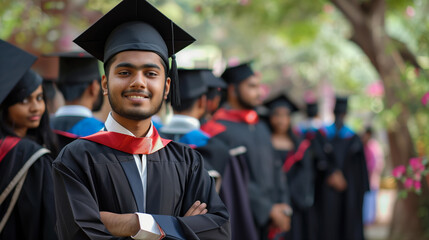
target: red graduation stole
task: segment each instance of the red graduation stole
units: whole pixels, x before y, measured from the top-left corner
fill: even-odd
[[[240,122],[250,124],[257,124],[259,119],[256,111],[252,110],[240,110],[230,109],[220,108],[214,115],[212,119],[213,120],[215,121],[220,120],[225,120],[235,122]]]
[[[287,159],[286,160],[282,167],[282,168],[284,172],[288,172],[295,163],[298,162],[303,159],[306,150],[307,150],[311,143],[310,142],[308,139],[304,139],[299,146],[297,151],[295,153],[288,155]]]
[[[201,127],[201,130],[208,134],[209,136],[213,137],[226,130],[226,127],[222,124],[215,121],[222,120],[230,121],[234,122],[252,124],[252,125],[257,123],[259,119],[256,111],[252,110],[238,110],[221,108],[213,115],[212,119]]]
[[[0,141],[0,162],[1,162],[8,152],[16,146],[21,139],[21,138],[18,137],[8,136],[1,140]]]
[[[91,135],[85,137],[81,137],[81,139],[84,139],[101,144],[114,149],[131,154],[151,154],[165,147],[171,140],[164,139],[160,137],[155,127],[153,127],[153,131],[152,136],[139,138],[128,135],[115,132],[107,131],[101,131]]]
[[[57,134],[71,139],[75,139],[79,138],[79,136],[75,134],[59,130],[55,129],[53,129],[53,132]]]

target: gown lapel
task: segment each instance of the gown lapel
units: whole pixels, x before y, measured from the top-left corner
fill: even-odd
[[[120,161],[120,163],[125,173],[133,193],[138,209],[139,212],[145,212],[144,203],[144,197],[143,188],[140,176],[138,172],[136,164],[133,158],[129,160],[125,161]]]

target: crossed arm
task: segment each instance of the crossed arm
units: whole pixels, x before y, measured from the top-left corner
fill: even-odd
[[[137,214],[118,214],[106,211],[102,211],[100,214],[100,218],[102,222],[110,233],[115,236],[121,237],[125,237],[134,236],[140,230],[140,226],[139,221]],[[207,204],[196,201],[185,214],[184,217],[189,216],[201,215],[207,213]]]

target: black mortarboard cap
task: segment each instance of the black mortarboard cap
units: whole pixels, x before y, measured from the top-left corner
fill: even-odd
[[[3,103],[7,106],[10,106],[16,103],[20,102],[29,96],[41,85],[43,80],[41,76],[29,68],[10,92],[6,98],[5,98]]]
[[[99,69],[98,60],[88,53],[83,51],[76,51],[72,52],[68,52],[54,53],[47,55],[50,56],[59,57],[59,67],[58,80],[57,84],[64,97],[66,101],[71,101],[79,98],[88,86],[91,83],[95,80],[101,81],[101,78]]]
[[[178,72],[180,80],[180,95],[181,99],[194,99],[199,97],[205,93],[207,93],[208,88],[205,82],[204,77],[210,76],[204,73],[209,72],[211,70],[195,69],[179,69]]]
[[[294,102],[292,102],[288,96],[284,94],[280,94],[280,95],[270,98],[264,102],[264,104],[270,111],[270,112],[274,110],[275,108],[280,107],[285,107],[289,109],[291,113],[298,111],[299,109]]]
[[[17,84],[19,81],[27,72],[36,60],[38,58],[33,55],[12,45],[7,42],[0,40],[0,103],[4,102],[3,101]]]
[[[348,102],[348,98],[346,97],[338,97],[337,95],[336,100],[336,101],[334,109],[334,113],[337,114],[343,114],[347,113]]]
[[[255,74],[254,73],[251,67],[250,62],[248,63],[244,63],[240,65],[232,67],[227,68],[221,76],[228,84],[236,84],[240,83],[251,76]]]
[[[201,69],[201,74],[204,81],[208,88],[226,88],[227,86],[226,82],[221,78],[217,77],[213,74],[212,70],[208,69]]]
[[[196,40],[174,23],[167,17],[145,0],[124,0],[116,6],[78,37],[73,41],[94,56],[105,63],[113,56],[120,52],[130,50],[138,50],[156,52],[163,60],[168,67],[168,58],[172,57],[171,69],[169,74],[172,80],[172,104],[176,105],[180,104],[177,71],[177,66],[174,54],[194,42]]]
[[[307,103],[306,106],[306,111],[307,117],[312,118],[317,116],[318,114],[318,103],[316,102],[310,102],[312,103]]]
[[[74,52],[70,52],[54,53],[48,56],[55,56],[59,57],[59,63],[58,84],[69,85],[79,84],[84,83],[90,83],[94,80],[100,80],[101,78],[99,69],[98,60],[88,53],[83,51],[78,51]]]

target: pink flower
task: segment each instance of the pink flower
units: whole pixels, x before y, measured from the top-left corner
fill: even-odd
[[[395,178],[401,178],[404,174],[406,171],[406,169],[404,165],[400,165],[393,169],[392,174]]]
[[[421,101],[421,103],[425,106],[428,104],[429,100],[429,92],[427,92],[422,96]]]
[[[412,167],[413,171],[417,171],[419,172],[424,171],[424,165],[422,163],[422,159],[420,158],[411,158],[409,162],[410,166]]]
[[[335,8],[330,4],[325,4],[323,7],[324,12],[329,13],[330,13],[334,12]]]
[[[379,81],[373,83],[368,86],[366,90],[367,94],[372,97],[382,97],[384,94],[384,86],[380,79]]]
[[[240,65],[240,61],[238,57],[231,57],[228,61],[228,66],[230,67],[234,67]]]
[[[408,177],[405,181],[404,185],[406,189],[409,189],[413,187],[413,181],[414,183],[413,179],[409,178]]]
[[[421,190],[421,182],[419,181],[414,181],[414,186],[415,190],[418,190],[416,191]]]
[[[408,17],[414,17],[415,15],[415,9],[413,7],[409,6],[407,7],[405,12]]]
[[[249,4],[250,2],[250,0],[239,0],[240,5],[243,5],[244,6]]]

